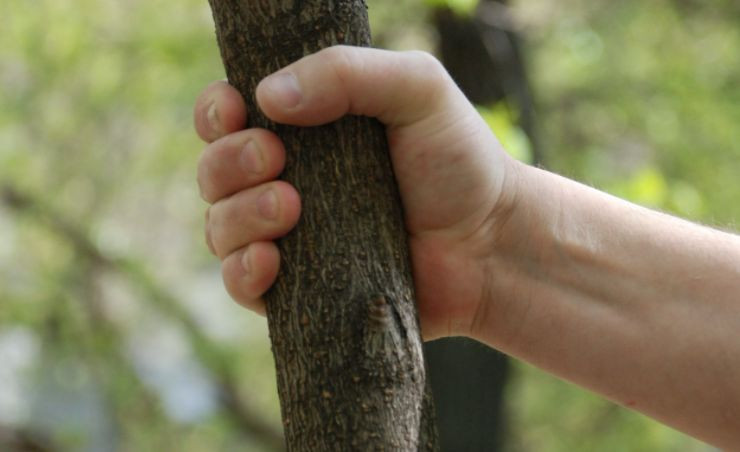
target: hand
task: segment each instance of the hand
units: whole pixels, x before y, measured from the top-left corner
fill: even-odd
[[[505,222],[514,205],[517,164],[505,154],[490,130],[436,59],[422,52],[393,52],[362,48],[334,47],[304,58],[261,81],[255,95],[262,111],[276,122],[304,126],[320,125],[348,114],[376,117],[386,125],[393,164],[405,211],[420,320],[425,340],[450,335],[472,335],[477,316],[487,309],[491,277],[488,262],[495,249],[496,231]],[[200,95],[195,106],[195,128],[208,144],[198,166],[198,182],[204,199],[213,205],[207,211],[206,240],[212,252],[222,259],[224,282],[233,299],[251,309],[264,313],[263,295],[278,274],[279,254],[273,240],[289,232],[300,216],[300,196],[290,184],[275,180],[284,167],[286,155],[280,139],[269,131],[258,129],[241,130],[248,114],[240,94],[225,82],[215,82]]]

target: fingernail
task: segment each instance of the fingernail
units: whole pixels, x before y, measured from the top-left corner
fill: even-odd
[[[269,76],[263,80],[264,89],[268,91],[269,96],[281,107],[287,109],[293,109],[299,105],[302,97],[297,79],[291,72],[280,72]]]
[[[240,156],[242,166],[247,172],[255,174],[261,174],[264,170],[264,166],[265,166],[262,154],[257,144],[254,140],[249,140],[245,145]]]
[[[208,249],[214,256],[217,255],[214,245],[212,240],[211,229],[209,218],[210,209],[206,209],[205,228],[205,239]]]
[[[212,132],[219,133],[221,132],[221,128],[216,103],[214,99],[209,106],[207,112],[207,119],[210,129],[211,127]]]
[[[202,183],[198,182],[197,184],[200,198],[204,201],[208,202],[208,200],[206,199],[204,190],[203,185]]]
[[[277,218],[278,212],[278,205],[277,198],[274,192],[274,190],[270,189],[261,194],[257,200],[257,207],[258,211],[262,217],[269,220],[273,220]]]
[[[242,255],[241,262],[241,264],[246,274],[249,274],[251,270],[249,247],[247,247]]]

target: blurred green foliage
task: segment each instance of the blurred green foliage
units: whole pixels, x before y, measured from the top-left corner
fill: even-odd
[[[602,3],[570,1],[569,6],[545,11],[532,7],[531,16],[547,13],[551,27],[536,27],[531,36],[534,50],[532,72],[538,91],[545,133],[551,145],[549,156],[551,167],[636,201],[718,226],[734,227],[740,217],[738,166],[740,159],[740,102],[740,9],[735,2],[719,2],[708,5],[691,2],[620,2]]]
[[[478,0],[425,0],[425,5],[433,7],[437,7],[442,6],[447,7],[459,14],[463,15],[467,15],[472,13],[475,9],[478,3]]]
[[[0,18],[0,188],[4,200],[0,209],[0,428],[25,430],[64,450],[265,450],[265,443],[225,400],[231,397],[265,423],[279,425],[273,369],[264,321],[232,305],[221,286],[218,265],[201,244],[203,203],[199,201],[193,177],[200,146],[191,128],[191,103],[208,81],[223,77],[207,2],[200,0],[36,0],[9,0]],[[547,167],[629,199],[713,225],[733,228],[740,218],[740,27],[740,9],[735,2],[564,0],[520,0],[511,6],[525,40],[530,73],[536,93]],[[508,391],[512,451],[709,450],[704,445],[520,363]],[[372,21],[380,46],[434,49],[435,32],[428,26],[427,13],[432,1],[369,1]],[[527,139],[504,106],[480,106],[480,111],[515,157],[528,159]],[[475,2],[446,2],[468,12]]]

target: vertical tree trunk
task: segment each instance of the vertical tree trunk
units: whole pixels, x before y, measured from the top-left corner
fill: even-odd
[[[519,32],[508,5],[509,0],[480,0],[474,14],[467,17],[461,17],[448,8],[442,7],[436,9],[434,16],[435,25],[440,37],[439,48],[442,61],[455,80],[471,101],[479,105],[490,105],[499,101],[504,101],[516,110],[519,124],[527,135],[530,141],[533,163],[541,165],[543,157],[536,124],[534,97],[521,47],[522,37]]]
[[[518,112],[518,121],[530,140],[534,165],[542,164],[542,153],[536,131],[533,98],[520,45],[520,38],[505,0],[480,0],[476,11],[468,16],[460,16],[446,6],[435,7],[433,18],[439,37],[439,52],[443,64],[469,100],[478,105],[489,106],[497,102],[505,102]],[[441,449],[445,451],[493,452],[505,449],[506,439],[506,418],[504,406],[504,388],[509,372],[508,360],[503,354],[466,338],[446,338],[424,344],[437,412]]]
[[[230,83],[240,90],[248,104],[250,127],[263,127],[276,131],[285,143],[289,158],[283,177],[295,185],[303,199],[303,215],[297,228],[279,243],[283,257],[280,278],[268,296],[267,316],[276,364],[280,402],[289,450],[437,450],[432,406],[425,374],[401,205],[390,162],[383,126],[372,118],[348,117],[323,127],[297,128],[274,124],[262,116],[254,101],[254,90],[260,79],[305,55],[334,44],[370,45],[370,40],[364,0],[209,0],[214,14],[219,45]]]
[[[499,352],[471,339],[459,337],[449,337],[425,343],[424,346],[437,414],[440,447],[443,452],[495,452],[504,450],[506,443],[506,419],[504,405],[504,386],[509,373],[509,366],[507,357]]]

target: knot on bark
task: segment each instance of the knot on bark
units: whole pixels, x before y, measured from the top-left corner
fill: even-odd
[[[403,324],[401,316],[392,298],[382,294],[375,294],[365,299],[366,312],[363,343],[365,354],[370,357],[390,353],[397,347],[401,347],[406,335],[406,329]]]

